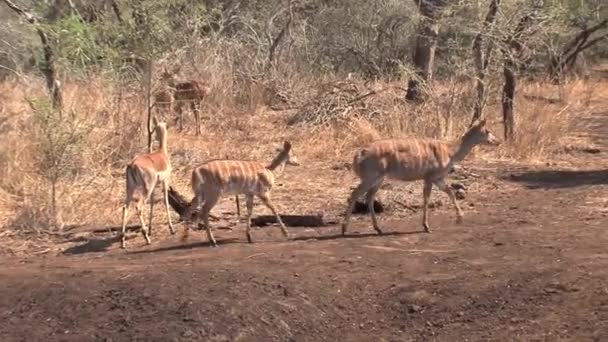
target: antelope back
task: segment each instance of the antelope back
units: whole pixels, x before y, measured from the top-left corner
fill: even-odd
[[[268,192],[274,184],[274,175],[262,163],[253,161],[223,160],[214,160],[206,163],[195,170],[192,177],[194,191],[216,191],[222,193],[248,193],[253,194]]]
[[[204,96],[204,92],[200,88],[198,81],[187,81],[185,82],[180,82],[175,85],[175,91],[174,96],[176,101],[191,101],[196,100],[200,101]]]
[[[356,153],[353,162],[353,171],[362,179],[371,179],[386,176],[402,180],[412,180],[421,179],[430,174],[439,172],[448,165],[451,154],[451,148],[446,144],[437,140],[425,139],[393,139],[376,141],[367,147],[360,150]]]

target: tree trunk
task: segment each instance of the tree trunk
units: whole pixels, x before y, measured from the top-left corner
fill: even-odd
[[[473,53],[476,70],[477,78],[476,80],[477,98],[475,103],[473,116],[471,124],[480,119],[481,119],[486,100],[486,85],[484,80],[493,45],[491,41],[487,46],[485,56],[483,50],[483,36],[490,26],[494,23],[500,2],[500,0],[491,0],[487,14],[481,31],[477,35],[473,44]]]
[[[286,8],[278,10],[277,13],[270,18],[266,26],[266,34],[269,45],[268,60],[266,66],[267,69],[274,65],[277,54],[277,49],[282,41],[288,33],[290,29],[293,19],[293,14],[291,4],[291,0]],[[273,39],[271,30],[274,24],[274,20],[284,12],[287,12],[287,20],[277,35]]]
[[[153,123],[151,93],[152,81],[153,63],[151,59],[148,59],[147,62],[145,78],[144,82],[145,92],[145,99],[147,111],[147,136],[148,150],[150,154],[152,152],[153,136],[152,138],[154,126],[153,128],[152,125]]]
[[[442,11],[451,0],[413,0],[418,5],[421,17],[417,30],[416,46],[413,58],[413,63],[416,70],[416,75],[409,80],[406,96],[406,100],[414,102],[420,99],[422,88],[432,80],[432,73],[439,28],[439,20]]]
[[[504,60],[503,65],[503,73],[505,80],[502,95],[502,108],[503,114],[504,136],[505,141],[513,141],[515,134],[514,101],[517,82],[516,77],[517,66],[518,61],[521,57],[521,52],[524,38],[529,28],[537,22],[538,16],[538,12],[544,4],[543,0],[536,0],[534,4],[532,11],[521,18],[512,33],[505,38],[502,47],[502,52]]]
[[[512,141],[514,137],[514,126],[515,126],[513,110],[514,104],[514,98],[516,87],[516,79],[514,70],[515,64],[510,56],[506,56],[504,64],[503,71],[505,82],[503,87],[502,98],[503,123],[504,127],[504,137],[505,141]]]
[[[56,189],[57,185],[57,180],[55,176],[50,180],[51,184],[51,218],[52,222],[49,223],[55,228],[58,228],[59,218],[58,220],[57,199],[57,193]]]
[[[416,69],[416,76],[408,81],[408,86],[406,96],[407,101],[414,101],[418,100],[421,94],[421,89],[424,85],[432,80],[432,70],[434,61],[434,57],[437,43],[438,32],[439,26],[436,19],[433,18],[423,17],[419,25],[415,52],[413,58],[413,62]]]
[[[7,5],[10,8],[18,14],[26,19],[30,23],[34,25],[41,42],[43,49],[44,62],[41,67],[41,72],[45,75],[46,83],[48,89],[51,97],[53,109],[61,111],[62,105],[62,95],[60,83],[57,78],[57,74],[55,66],[55,55],[50,43],[48,36],[46,34],[41,28],[39,20],[36,16],[14,4],[11,0],[3,0]]]

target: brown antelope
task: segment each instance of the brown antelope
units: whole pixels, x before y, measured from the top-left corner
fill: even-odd
[[[154,116],[155,133],[160,144],[158,150],[154,152],[136,156],[126,167],[126,199],[123,208],[121,248],[125,248],[125,234],[129,208],[131,203],[135,202],[142,229],[143,234],[147,244],[151,243],[150,237],[152,220],[153,201],[151,199],[149,227],[146,228],[143,215],[143,208],[144,204],[152,195],[157,183],[161,181],[163,188],[163,193],[165,206],[169,223],[169,227],[171,234],[175,234],[169,211],[168,195],[169,181],[172,170],[169,157],[167,150],[167,127],[165,122],[159,122]]]
[[[430,233],[427,213],[429,200],[433,184],[448,195],[457,212],[457,222],[462,222],[463,214],[450,187],[445,183],[445,177],[455,164],[463,160],[477,144],[496,145],[500,144],[499,140],[485,127],[486,119],[473,124],[460,140],[451,143],[428,139],[379,140],[355,153],[353,164],[353,170],[360,179],[360,183],[354,190],[349,198],[341,233],[346,234],[355,201],[365,193],[366,199],[374,228],[378,234],[383,234],[378,225],[373,206],[374,198],[385,178],[407,181],[424,180],[423,197],[423,225],[425,232]]]
[[[189,104],[192,111],[195,117],[196,129],[196,135],[200,135],[200,111],[202,101],[210,94],[211,88],[207,83],[195,80],[179,82],[176,79],[175,74],[179,71],[179,67],[172,72],[168,72],[165,68],[161,74],[161,81],[165,83],[169,89],[160,91],[157,95],[156,103],[163,104],[166,108],[168,99],[170,102],[168,107],[177,111],[178,114],[179,128],[181,132],[183,129],[183,106]]]
[[[283,147],[270,164],[266,165],[262,162],[233,160],[215,160],[207,162],[195,168],[192,172],[192,181],[191,185],[195,196],[192,202],[192,209],[196,209],[204,201],[201,213],[209,241],[213,246],[217,246],[216,240],[211,232],[209,222],[209,213],[222,195],[235,194],[245,194],[247,211],[246,222],[246,231],[248,242],[253,243],[250,231],[254,196],[258,197],[272,212],[276,217],[284,236],[288,238],[288,231],[270,200],[270,193],[275,181],[275,171],[278,167],[281,172],[286,165],[299,165],[291,150],[291,144],[285,140]],[[198,226],[200,216],[195,218],[195,226]]]
[[[162,113],[163,117],[167,117],[164,115],[171,114],[174,102],[173,97],[173,92],[171,88],[164,84],[161,88],[154,93],[154,107],[156,107],[158,114]]]

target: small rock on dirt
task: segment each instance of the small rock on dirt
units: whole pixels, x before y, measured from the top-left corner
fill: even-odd
[[[187,338],[191,338],[195,337],[196,333],[191,330],[187,330],[183,332],[182,333],[182,337]]]
[[[349,163],[345,162],[345,163],[336,164],[331,166],[331,169],[336,171],[345,170],[350,170],[351,168],[351,163]]]
[[[451,188],[455,190],[465,190],[467,189],[465,185],[461,183],[457,182],[455,182],[451,184]]]
[[[518,317],[512,317],[510,320],[511,323],[519,323],[523,322],[523,319],[522,319]]]
[[[548,294],[553,294],[558,292],[560,291],[556,288],[552,287],[547,287],[543,289],[544,292]]]
[[[408,306],[408,311],[411,313],[417,313],[422,311],[423,309],[423,307],[419,305],[413,304],[412,304]]]
[[[465,190],[461,189],[457,189],[455,193],[455,197],[460,200],[462,200],[466,198],[466,194]]]
[[[598,148],[583,148],[582,151],[583,152],[591,154],[597,154],[601,152],[602,151]]]

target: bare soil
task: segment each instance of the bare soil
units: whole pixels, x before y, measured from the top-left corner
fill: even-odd
[[[487,162],[474,157],[464,164],[466,171],[453,177],[468,187],[467,198],[461,202],[466,214],[464,224],[454,223],[455,214],[443,194],[432,193],[444,202],[431,212],[432,234],[422,233],[420,211],[414,206],[407,209],[391,202],[390,194],[411,191],[410,204],[420,204],[422,184],[388,184],[380,195],[389,208],[380,216],[386,235],[376,235],[367,216],[358,215],[348,236],[342,238],[339,226],[291,229],[292,237],[286,242],[276,225],[253,230],[255,244],[247,244],[243,224],[225,213],[225,222],[214,222],[220,248],[209,247],[204,233],[192,232],[186,241],[167,234],[166,224],[157,219],[151,246],[145,246],[141,235],[131,235],[127,251],[118,249],[117,237],[106,234],[75,235],[70,241],[55,241],[62,253],[23,257],[2,256],[0,260],[0,341],[471,341],[608,341],[608,111],[586,119],[594,123],[591,131],[585,131],[599,151],[570,150],[554,157],[559,165],[525,166],[509,163]],[[327,178],[351,177],[349,171],[326,164],[305,166],[299,172]],[[338,218],[347,197],[343,196],[319,205]],[[290,205],[289,194],[277,195],[283,212],[297,213],[297,207]],[[228,198],[215,214],[234,210],[234,203]],[[220,229],[230,225],[234,230]]]

